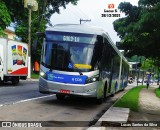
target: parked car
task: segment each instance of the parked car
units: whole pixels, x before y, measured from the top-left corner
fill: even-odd
[[[158,81],[158,79],[155,79],[154,82],[157,83]]]
[[[140,77],[137,81],[138,83],[142,83],[143,79],[141,78]]]
[[[129,82],[130,84],[133,83],[133,78],[131,76],[128,80],[128,84]]]
[[[154,82],[153,79],[150,79],[150,83],[154,84],[152,83]]]
[[[144,79],[144,83],[147,83],[147,79]]]

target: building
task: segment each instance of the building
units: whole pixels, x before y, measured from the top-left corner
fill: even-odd
[[[5,38],[12,39],[14,40],[16,36],[14,31],[11,30],[7,28],[4,30],[5,35],[6,34]]]
[[[144,79],[146,71],[141,69],[140,70],[141,65],[140,62],[129,62],[130,68],[130,72],[129,76],[134,78],[135,79],[140,78]]]

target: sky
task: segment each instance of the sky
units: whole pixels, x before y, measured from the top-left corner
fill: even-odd
[[[83,20],[81,24],[85,24],[90,25],[102,27],[109,35],[114,43],[121,40],[120,39],[117,35],[118,34],[114,31],[113,24],[111,23],[117,19],[123,17],[125,17],[125,15],[121,13],[118,9],[118,6],[120,2],[129,2],[133,5],[138,5],[138,0],[79,0],[77,4],[77,5],[68,4],[66,7],[66,9],[60,8],[60,14],[59,14],[56,13],[52,15],[50,20],[51,20],[52,25],[59,24],[69,23],[70,24],[80,24],[80,19],[88,20],[92,19],[91,20],[90,22],[84,22]],[[101,17],[102,14],[120,14],[120,17]],[[114,10],[117,9],[117,12],[112,12],[113,13],[105,12],[103,11],[106,10],[112,10],[116,11]],[[109,5],[111,8],[108,8],[108,5]],[[114,4],[114,8],[111,7],[113,7],[112,5]]]

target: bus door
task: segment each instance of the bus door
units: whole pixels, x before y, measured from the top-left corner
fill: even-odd
[[[1,49],[0,54],[0,79],[3,80],[3,63],[2,59],[3,55],[3,47],[4,46],[0,45],[0,51]]]

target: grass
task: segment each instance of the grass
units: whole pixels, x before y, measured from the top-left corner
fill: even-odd
[[[156,96],[160,98],[160,89],[158,88],[155,89]]]
[[[144,86],[140,85],[142,86],[135,87],[130,90],[124,95],[123,96],[120,100],[118,100],[114,106],[115,107],[131,108],[130,109],[130,110],[138,112],[136,111],[138,111],[138,107],[139,93],[140,92],[143,87],[144,89]]]
[[[33,73],[31,75],[32,80],[33,79],[38,79],[39,78],[39,74]]]

